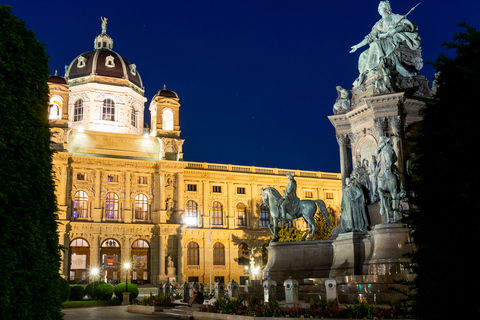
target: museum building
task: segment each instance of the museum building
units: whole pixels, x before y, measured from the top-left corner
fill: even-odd
[[[144,122],[145,89],[137,66],[113,51],[113,39],[106,34],[106,26],[95,39],[93,50],[79,55],[65,68],[65,77],[54,75],[49,78],[49,117],[52,134],[53,161],[57,200],[60,243],[64,248],[61,272],[72,284],[93,281],[90,270],[97,267],[100,272],[96,279],[107,281],[130,281],[155,285],[166,281],[207,283],[217,280],[243,282],[253,276],[246,269],[252,256],[258,266],[263,264],[262,256],[271,237],[268,227],[270,221],[269,210],[262,204],[261,191],[263,187],[275,187],[282,193],[287,185],[286,173],[293,172],[298,185],[297,194],[300,199],[323,199],[331,214],[338,215],[340,210],[341,174],[296,170],[184,161],[179,122],[180,110],[179,96],[174,92],[163,88],[154,96],[149,106],[151,117],[150,129]],[[130,269],[124,271],[123,264],[126,260],[132,264]],[[300,219],[295,222],[299,228],[305,227]]]

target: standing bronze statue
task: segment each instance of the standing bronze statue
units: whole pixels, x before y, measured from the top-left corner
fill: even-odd
[[[314,235],[315,231],[317,225],[315,221],[314,216],[317,210],[317,205],[328,225],[332,226],[324,201],[319,199],[315,200],[300,200],[296,195],[296,182],[294,179],[293,172],[286,175],[289,179],[289,183],[284,194],[285,200],[276,189],[271,187],[263,188],[261,193],[263,202],[263,205],[269,208],[272,219],[269,225],[269,228],[273,236],[271,242],[277,242],[279,238],[277,233],[278,229],[278,223],[281,221],[290,221],[298,218],[303,217],[308,226],[308,230],[302,238],[302,242],[309,235],[308,240],[312,240]]]

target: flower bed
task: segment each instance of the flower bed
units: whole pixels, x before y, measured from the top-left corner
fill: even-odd
[[[258,299],[252,299],[248,301],[241,299],[237,299],[233,298],[232,300],[226,299],[219,299],[214,304],[202,306],[199,312],[194,313],[200,318],[205,318],[224,319],[224,317],[219,317],[213,314],[224,315],[231,315],[255,317],[296,318],[322,318],[345,319],[411,319],[412,317],[409,313],[409,309],[405,305],[399,306],[392,306],[389,308],[382,308],[367,304],[366,300],[360,300],[358,304],[341,308],[335,303],[330,304],[317,300],[312,300],[309,308],[283,308],[276,302],[269,302],[264,304]],[[228,316],[229,319],[237,318]],[[207,316],[208,312],[213,316]]]
[[[159,296],[150,294],[150,296],[145,296],[142,300],[134,299],[131,305],[128,306],[128,312],[149,314],[153,314],[155,312],[160,312],[164,310],[162,309],[174,307],[174,303],[170,300],[172,299],[170,295],[165,295]]]

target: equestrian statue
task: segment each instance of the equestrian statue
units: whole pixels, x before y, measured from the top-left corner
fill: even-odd
[[[307,240],[312,240],[314,235],[317,224],[315,222],[314,216],[317,210],[317,205],[328,225],[332,226],[324,201],[319,199],[315,200],[300,200],[296,194],[296,183],[293,173],[288,173],[287,176],[289,183],[283,195],[284,199],[279,192],[275,188],[271,187],[263,188],[261,193],[264,207],[269,208],[272,219],[269,225],[269,228],[273,236],[271,242],[278,242],[278,223],[281,221],[290,221],[298,218],[303,217],[308,226],[308,230],[302,238],[302,242],[309,235],[310,235]]]

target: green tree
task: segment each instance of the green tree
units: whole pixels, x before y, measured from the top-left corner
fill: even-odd
[[[480,301],[469,291],[469,287],[476,291],[480,284],[479,278],[466,276],[479,270],[472,249],[479,243],[480,225],[480,171],[475,161],[475,151],[478,141],[477,132],[480,109],[478,94],[480,86],[480,32],[462,22],[465,32],[455,34],[453,41],[441,44],[448,49],[452,49],[456,52],[453,58],[443,53],[432,63],[439,73],[437,81],[438,89],[433,99],[426,104],[415,148],[418,159],[415,165],[415,177],[413,187],[415,197],[412,201],[418,209],[411,213],[408,221],[413,227],[413,238],[418,250],[412,255],[413,269],[417,275],[413,283],[415,290],[414,299],[415,303],[414,312],[421,319],[480,319]],[[452,226],[461,226],[453,231]]]
[[[286,225],[278,229],[278,234],[279,238],[278,242],[280,242],[301,241],[302,237],[303,237],[303,233],[295,227],[290,227]]]
[[[335,218],[331,215],[329,215],[329,218],[332,225],[332,227],[329,226],[320,212],[317,212],[315,216],[314,217],[317,224],[316,230],[315,231],[315,235],[314,239],[317,240],[328,240],[331,236],[332,231],[335,227]]]
[[[57,290],[60,264],[60,256],[56,218],[56,203],[52,173],[52,152],[50,148],[50,135],[47,117],[48,95],[48,59],[43,45],[39,43],[32,31],[27,30],[24,22],[11,14],[10,7],[0,5],[0,107],[2,114],[0,122],[0,225],[2,229],[0,239],[0,319],[57,319],[62,318]]]

